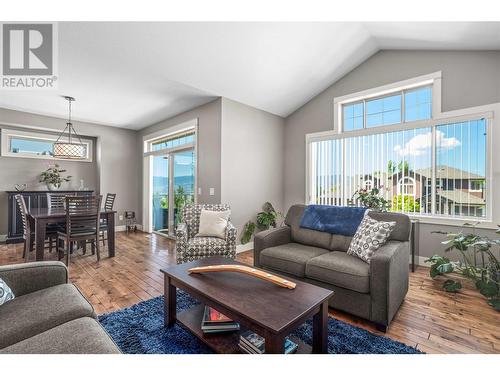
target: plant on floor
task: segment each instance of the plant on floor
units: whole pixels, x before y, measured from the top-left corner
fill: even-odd
[[[369,190],[367,189],[359,189],[355,191],[352,198],[354,201],[358,201],[362,206],[378,211],[385,212],[388,210],[389,203],[380,193],[380,189],[383,187],[379,188],[373,188]]]
[[[240,240],[243,245],[249,242],[256,229],[262,230],[266,230],[272,227],[275,228],[278,226],[278,222],[283,218],[283,214],[275,210],[273,206],[270,202],[266,202],[263,206],[263,210],[257,214],[256,219],[256,223],[250,220],[245,225],[242,236]]]
[[[59,189],[63,182],[69,182],[72,176],[68,176],[64,177],[61,174],[66,172],[66,170],[60,168],[58,164],[53,165],[55,166],[50,166],[47,170],[41,173],[40,177],[39,182],[46,183],[50,191],[54,189],[52,188]]]
[[[446,247],[445,252],[450,252],[456,250],[460,255],[460,261],[452,261],[446,257],[438,255],[434,255],[425,261],[431,264],[430,275],[433,279],[441,275],[454,273],[459,274],[473,281],[480,293],[488,299],[488,304],[500,312],[500,264],[493,252],[493,248],[500,246],[500,239],[492,240],[485,236],[477,235],[473,229],[473,233],[465,233],[461,231],[458,233],[452,233],[437,231],[432,233],[438,233],[446,235],[448,239],[442,242]],[[457,292],[463,287],[459,280],[446,279],[443,285],[444,290],[451,292]],[[468,227],[473,227],[477,224],[464,224]],[[500,229],[495,232],[500,235]]]

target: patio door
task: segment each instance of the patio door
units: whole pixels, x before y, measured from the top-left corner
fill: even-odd
[[[144,164],[144,230],[167,236],[174,236],[176,226],[182,219],[182,210],[185,205],[196,201],[196,128],[156,138],[150,141],[145,141]]]
[[[169,235],[173,235],[175,227],[182,219],[182,210],[184,205],[195,202],[195,152],[194,148],[189,148],[184,150],[153,156],[152,191],[153,232]]]

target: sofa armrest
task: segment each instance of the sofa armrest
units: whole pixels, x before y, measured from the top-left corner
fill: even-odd
[[[56,285],[68,283],[68,270],[64,263],[56,261],[47,261],[43,262],[35,262],[18,264],[12,265],[0,266],[0,276],[12,290],[16,297],[31,293],[43,289],[51,287]]]
[[[370,269],[371,316],[371,320],[382,325],[388,326],[405,297],[408,290],[409,280],[409,263],[410,247],[408,241],[389,241],[375,252],[375,255],[371,258]]]
[[[259,268],[260,264],[260,252],[265,249],[271,247],[282,245],[291,242],[291,230],[289,226],[281,226],[283,227],[275,228],[259,232],[254,237],[254,266]]]

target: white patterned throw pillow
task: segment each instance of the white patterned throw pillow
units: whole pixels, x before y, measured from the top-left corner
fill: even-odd
[[[390,222],[378,221],[367,215],[365,215],[358,228],[350,244],[347,254],[358,257],[364,261],[370,264],[371,258],[378,249],[385,244],[396,225],[396,222]]]
[[[14,299],[15,296],[9,286],[0,278],[0,306],[4,304],[6,302],[10,300]]]

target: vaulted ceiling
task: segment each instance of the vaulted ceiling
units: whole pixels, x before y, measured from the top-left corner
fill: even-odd
[[[162,23],[64,22],[59,24],[58,38],[59,62],[58,89],[51,91],[0,91],[0,107],[59,117],[66,117],[67,106],[61,95],[70,95],[77,98],[74,108],[74,117],[79,120],[132,129],[139,129],[193,108],[221,96],[285,117],[378,51],[382,49],[471,50],[500,50],[500,23],[475,23],[471,22],[449,23],[357,23]]]

